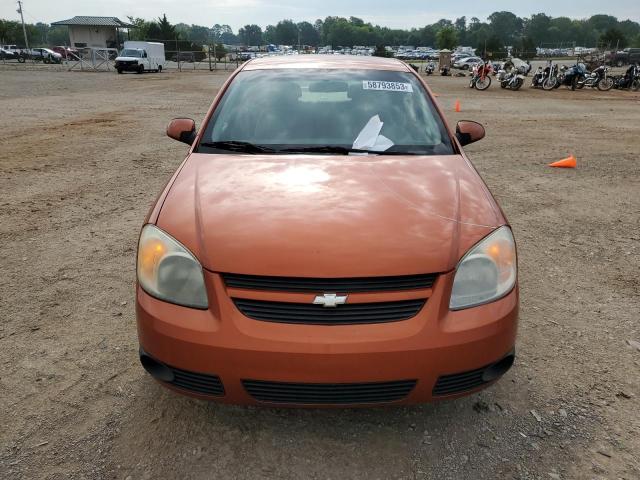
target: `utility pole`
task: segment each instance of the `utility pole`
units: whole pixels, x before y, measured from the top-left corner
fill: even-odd
[[[29,50],[29,45],[23,15],[22,1],[21,0],[17,0],[18,7],[17,12],[20,13],[23,32],[24,36],[25,44],[26,49]]]

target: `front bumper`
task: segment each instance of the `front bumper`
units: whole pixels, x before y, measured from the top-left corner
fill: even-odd
[[[115,62],[115,67],[117,70],[137,72],[139,68],[140,64],[136,62],[137,63],[123,62]]]
[[[378,324],[327,326],[271,323],[249,319],[241,314],[230,298],[235,297],[282,301],[283,294],[291,301],[312,302],[314,295],[228,289],[219,275],[207,272],[205,278],[209,295],[210,310],[196,310],[167,303],[151,297],[138,286],[136,307],[139,339],[143,354],[161,365],[167,365],[186,375],[199,385],[198,375],[219,378],[221,390],[186,389],[164,380],[163,385],[186,394],[233,404],[253,404],[276,403],[250,395],[246,386],[252,382],[274,382],[278,384],[297,384],[292,388],[305,389],[310,385],[377,384],[381,382],[416,381],[406,396],[381,403],[420,403],[442,398],[452,398],[473,392],[488,385],[500,375],[488,376],[480,383],[468,383],[469,388],[464,391],[441,389],[443,377],[452,385],[460,385],[463,380],[450,375],[459,374],[468,379],[477,372],[506,358],[512,360],[517,328],[518,304],[518,287],[497,302],[459,311],[450,311],[448,305],[453,273],[441,274],[431,289],[378,294],[366,293],[349,295],[350,301],[372,302],[429,297],[427,303],[416,316],[408,320]],[[304,401],[305,406],[326,403]],[[359,401],[350,401],[348,406],[359,405]],[[283,402],[293,406],[297,402]]]

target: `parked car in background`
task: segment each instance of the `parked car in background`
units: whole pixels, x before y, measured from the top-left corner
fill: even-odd
[[[0,47],[0,60],[18,60],[20,57],[18,53],[18,52],[10,50],[5,49]]]
[[[30,51],[30,55],[33,60],[39,61],[43,61],[43,63],[61,63],[62,59],[62,55],[50,49],[46,48],[32,48]]]
[[[468,70],[472,69],[475,65],[483,63],[482,59],[478,57],[470,56],[472,57],[464,57],[454,61],[453,66],[455,68],[464,70]]]
[[[195,56],[194,52],[190,52],[184,51],[186,52],[178,52],[174,54],[171,58],[171,61],[176,62],[186,62],[191,63],[195,62]]]
[[[611,58],[611,64],[620,67],[631,64],[640,63],[640,48],[625,48],[624,50],[614,53]]]
[[[362,406],[423,402],[471,394],[496,382],[514,362],[518,311],[516,247],[511,228],[494,198],[464,153],[463,146],[484,138],[484,127],[473,121],[461,121],[451,130],[423,79],[405,63],[392,58],[300,55],[254,59],[243,64],[217,96],[199,130],[191,118],[174,119],[167,128],[167,136],[189,145],[187,157],[148,213],[140,235],[137,259],[136,310],[142,367],[161,384],[180,393],[228,403],[295,406]]]
[[[63,59],[75,59],[79,58],[79,51],[76,49],[64,46],[55,46],[50,49],[61,55]]]
[[[1,46],[0,47],[1,49],[7,51],[12,52],[16,54],[18,54],[24,50],[16,45],[3,45]]]

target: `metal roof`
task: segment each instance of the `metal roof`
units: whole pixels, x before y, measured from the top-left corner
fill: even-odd
[[[85,26],[104,26],[122,28],[131,28],[135,26],[125,22],[123,22],[116,17],[79,16],[76,16],[70,19],[50,23],[53,25]]]

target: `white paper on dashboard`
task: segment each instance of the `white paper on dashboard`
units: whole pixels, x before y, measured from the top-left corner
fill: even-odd
[[[394,144],[391,140],[386,137],[382,135],[378,135],[378,136],[374,145],[373,146],[368,148],[368,150],[376,151],[377,152],[381,152],[386,150],[392,147]]]
[[[379,115],[374,115],[360,132],[354,142],[352,148],[360,150],[370,150],[378,152],[386,150],[395,144],[391,140],[380,134],[380,132],[384,124],[380,119]]]

